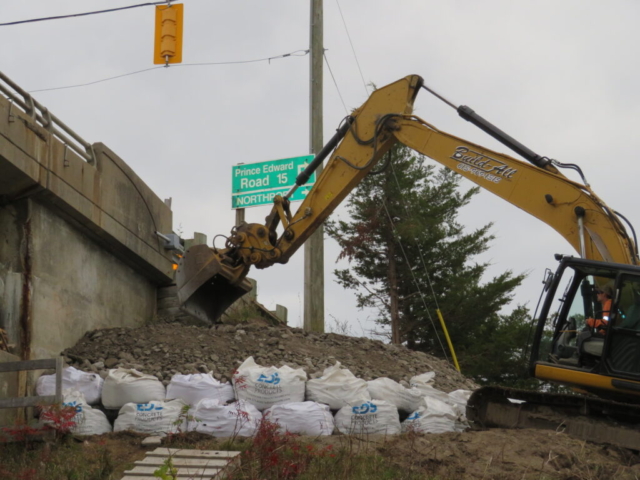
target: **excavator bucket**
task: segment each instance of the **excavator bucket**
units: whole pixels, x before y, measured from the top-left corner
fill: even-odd
[[[219,252],[212,249],[206,245],[196,245],[188,250],[180,262],[176,275],[176,280],[179,302],[182,309],[191,315],[206,322],[215,323],[228,308],[238,299],[251,290],[251,284],[245,277],[247,268],[242,265],[235,267],[227,265],[224,261],[225,257]]]

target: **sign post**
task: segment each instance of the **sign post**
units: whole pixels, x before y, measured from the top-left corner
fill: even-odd
[[[295,180],[299,173],[303,171],[313,159],[313,155],[304,156],[247,164],[233,165],[232,170],[232,209],[238,209],[262,205],[271,204],[276,195],[284,196],[295,184]],[[306,184],[296,190],[290,199],[292,201],[303,201],[316,179],[315,172]]]

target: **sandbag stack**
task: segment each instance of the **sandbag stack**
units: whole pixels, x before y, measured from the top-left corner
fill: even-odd
[[[133,369],[118,368],[110,370],[104,382],[102,397],[102,402],[105,408],[110,409],[115,409],[120,408],[128,404],[145,404],[152,401],[163,401],[165,398],[165,386],[154,376],[145,374]]]
[[[112,427],[105,414],[101,411],[90,406],[87,401],[83,393],[77,390],[72,390],[68,389],[63,391],[63,407],[70,407],[75,409],[76,414],[72,419],[74,426],[70,429],[71,433],[82,436],[95,435],[99,435],[113,431]],[[41,416],[41,421],[43,425],[51,425],[51,421],[43,420]]]
[[[330,435],[335,431],[344,434],[382,434],[391,435],[406,431],[426,433],[459,432],[469,427],[464,413],[471,391],[459,390],[447,394],[433,387],[434,373],[428,372],[412,377],[409,389],[390,378],[382,377],[368,382],[356,376],[338,362],[324,370],[321,377],[308,380],[305,371],[301,368],[261,366],[250,356],[238,368],[232,378],[232,384],[218,382],[210,372],[185,375],[178,373],[173,376],[166,389],[156,377],[131,369],[117,368],[109,371],[104,381],[96,374],[83,372],[70,367],[63,372],[64,403],[77,409],[75,433],[82,435],[102,434],[112,429],[103,412],[88,405],[102,403],[108,413],[118,411],[113,431],[131,430],[143,433],[164,435],[181,431],[196,431],[219,437],[254,436],[263,419],[276,423],[281,432],[313,436]],[[55,375],[43,375],[37,382],[37,394],[50,395],[55,388]]]
[[[233,401],[235,398],[233,388],[229,383],[221,383],[213,377],[212,372],[186,375],[177,374],[173,376],[167,388],[166,397],[167,400],[176,399],[180,399],[194,408],[201,399],[214,399],[219,400],[222,404]]]
[[[351,371],[341,367],[340,362],[336,362],[334,365],[325,369],[322,376],[318,378],[309,380],[306,384],[306,396],[307,400],[326,404],[333,410],[337,410],[348,405],[371,399],[365,380],[355,377]]]
[[[332,435],[334,428],[334,418],[328,405],[310,401],[304,402],[295,402],[275,405],[265,410],[264,414],[264,418],[277,424],[281,433],[289,432],[293,434],[315,436],[321,436]]]
[[[263,417],[261,412],[252,404],[244,400],[240,400],[226,406],[216,399],[203,399],[198,404],[193,413],[196,420],[190,424],[190,430],[208,434],[217,437],[222,437],[243,436],[250,437],[254,435],[258,428]]]
[[[62,391],[69,390],[80,392],[84,396],[86,404],[92,405],[100,403],[104,380],[97,374],[84,372],[72,367],[65,367],[62,373]],[[36,382],[36,394],[39,396],[46,396],[55,395],[56,375],[41,375]]]
[[[238,368],[232,378],[235,395],[238,400],[244,400],[252,404],[261,411],[278,404],[304,401],[305,391],[305,384],[307,380],[307,373],[302,369],[294,369],[286,365],[282,367],[264,367],[255,363],[253,357],[249,357]]]
[[[360,404],[345,406],[338,411],[335,416],[335,425],[339,432],[343,434],[354,434],[359,435],[380,434],[391,435],[401,433],[401,427],[398,410],[396,406],[384,401],[374,400],[370,400]]]
[[[394,380],[384,377],[367,382],[367,389],[372,399],[377,400],[382,400],[395,406],[400,410],[409,413],[416,411],[420,407],[423,396],[418,388],[406,388]]]
[[[466,408],[467,402],[472,392],[468,390],[458,390],[448,393],[435,389],[431,384],[433,376],[424,374],[410,378],[410,387],[420,391],[422,397],[421,404],[402,424],[403,431],[410,429],[422,433],[460,432],[466,430],[469,426],[466,416]]]
[[[127,403],[119,410],[118,417],[115,421],[114,426],[114,431],[130,430],[142,433],[158,435],[163,435],[180,431],[186,431],[188,427],[187,418],[183,411],[186,404],[181,400],[166,401],[154,401],[147,403]]]

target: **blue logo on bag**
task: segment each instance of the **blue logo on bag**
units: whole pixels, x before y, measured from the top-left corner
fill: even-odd
[[[65,407],[74,407],[76,412],[77,413],[81,413],[83,410],[82,405],[77,403],[76,401],[71,401],[73,402],[63,403],[64,408]]]
[[[257,381],[270,384],[277,385],[280,383],[280,378],[278,373],[277,372],[273,374],[268,376],[261,374]]]
[[[421,417],[420,413],[416,411],[417,412],[415,412],[406,419],[408,420],[416,420],[420,418]]]
[[[361,405],[352,407],[352,410],[353,414],[361,414],[374,413],[377,411],[377,407],[374,403],[370,402],[366,402]]]
[[[154,410],[163,410],[163,406],[161,405],[156,405],[153,403],[147,403],[145,404],[137,404],[137,411],[141,411],[146,412]]]

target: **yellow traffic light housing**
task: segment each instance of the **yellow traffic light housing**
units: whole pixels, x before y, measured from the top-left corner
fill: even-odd
[[[162,5],[156,6],[155,27],[154,56],[154,64],[173,64],[182,62],[183,10],[183,4],[175,4],[171,5]]]

